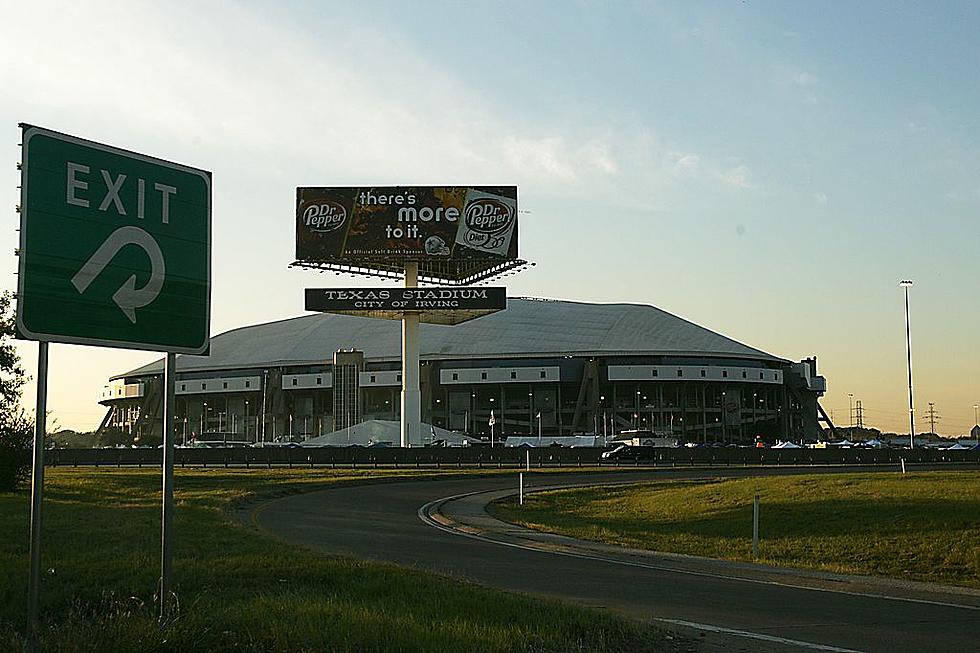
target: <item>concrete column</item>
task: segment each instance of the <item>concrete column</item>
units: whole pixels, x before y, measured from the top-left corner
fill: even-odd
[[[419,315],[414,313],[404,313],[402,321],[402,364],[401,421],[401,447],[418,446],[422,445],[421,422],[421,397],[419,379],[420,350],[419,345]],[[407,262],[405,266],[405,288],[417,288],[418,274],[418,262]]]

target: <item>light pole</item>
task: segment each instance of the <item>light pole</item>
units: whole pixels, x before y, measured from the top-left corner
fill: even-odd
[[[727,438],[727,418],[726,393],[724,390],[721,394],[722,398],[721,403],[722,431],[722,442],[725,442]]]
[[[245,410],[244,421],[245,440],[249,439],[248,429],[249,431],[249,400],[245,400],[244,403]]]
[[[913,395],[912,372],[911,342],[910,333],[909,302],[908,289],[914,284],[911,280],[902,280],[899,285],[904,288],[905,294],[906,339],[907,343],[907,359],[908,377],[909,399],[910,442],[910,449],[914,448],[914,412]]]
[[[638,389],[636,390],[635,413],[634,415],[636,424],[635,428],[638,432],[640,429],[640,422],[639,418],[640,408],[640,401],[641,391]]]
[[[437,404],[435,413],[439,416],[439,418],[443,425],[448,426],[448,415],[441,413],[441,398],[436,398],[436,404]],[[435,414],[430,422],[430,426],[435,423]],[[430,438],[433,431],[430,428]],[[447,408],[448,410],[448,403]]]
[[[853,393],[848,393],[849,401],[849,435],[853,434]]]
[[[262,420],[261,431],[261,438],[264,445],[266,441],[266,424],[267,420],[266,415],[266,403],[268,380],[268,370],[263,370],[263,379],[262,388],[263,392],[262,397],[262,403],[261,416]]]
[[[495,446],[494,445],[494,427],[496,420],[494,414],[494,397],[490,397],[489,399],[491,411],[489,412],[491,413],[489,422],[491,441],[491,447]]]
[[[973,406],[975,418],[975,425],[976,425],[980,424],[980,421],[978,421],[978,408],[980,408],[980,405],[976,404]]]
[[[533,434],[533,398],[533,391],[529,391],[528,395],[529,397],[529,435]]]
[[[608,424],[607,415],[604,402],[605,400],[605,396],[601,394],[600,399],[600,405],[602,409],[603,413],[603,441],[604,445],[608,443]]]

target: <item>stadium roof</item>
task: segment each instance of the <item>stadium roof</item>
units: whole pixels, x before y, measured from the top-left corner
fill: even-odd
[[[457,326],[421,325],[421,359],[535,358],[568,355],[676,355],[743,358],[784,363],[788,361],[738,342],[652,306],[632,304],[602,304],[511,297],[505,310]],[[364,352],[367,361],[401,360],[401,322],[330,314],[315,314],[235,329],[211,338],[211,356],[178,355],[177,371],[204,371],[319,364],[331,361],[335,350],[355,348]],[[161,373],[163,359],[113,378]]]

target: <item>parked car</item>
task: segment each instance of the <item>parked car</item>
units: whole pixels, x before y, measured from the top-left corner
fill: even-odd
[[[655,458],[655,449],[651,447],[626,445],[624,444],[599,454],[602,461],[623,461],[636,462],[653,461]]]

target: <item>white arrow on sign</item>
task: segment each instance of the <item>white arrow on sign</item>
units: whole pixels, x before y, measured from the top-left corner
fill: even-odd
[[[105,240],[71,280],[78,292],[82,294],[122,248],[128,245],[137,245],[145,251],[151,261],[151,272],[149,280],[144,287],[136,289],[137,276],[133,275],[113,294],[112,299],[132,323],[136,323],[135,309],[146,306],[153,302],[161,291],[165,278],[165,261],[161,250],[155,239],[144,230],[133,226],[125,226],[117,229]]]

